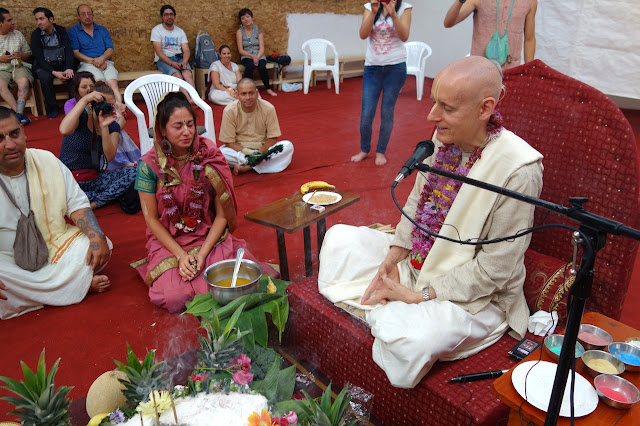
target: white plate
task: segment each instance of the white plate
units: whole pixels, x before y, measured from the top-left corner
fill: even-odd
[[[543,361],[528,361],[517,366],[512,373],[512,383],[519,394],[536,408],[546,412],[548,407],[557,368],[557,364]],[[576,418],[587,415],[596,409],[598,402],[598,396],[594,387],[582,376],[576,373],[576,383],[574,393],[574,413]],[[570,392],[571,374],[569,374],[559,415],[563,417],[570,417]],[[526,397],[525,394],[525,378],[526,380]]]
[[[303,200],[307,203],[313,204],[316,205],[330,205],[334,204],[338,202],[343,198],[340,194],[334,192],[324,191],[316,191],[314,192],[308,193],[303,196]],[[315,195],[329,195],[335,197],[335,201],[326,203],[317,203],[312,201],[311,203],[308,201]]]

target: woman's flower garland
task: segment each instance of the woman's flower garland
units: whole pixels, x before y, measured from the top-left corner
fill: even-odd
[[[415,221],[429,229],[433,234],[438,234],[459,191],[462,183],[455,180],[430,173],[424,186],[416,210]],[[461,176],[467,176],[470,170],[481,155],[484,146],[475,148],[466,163],[462,165],[462,150],[454,144],[441,145],[434,159],[433,168],[454,173]],[[414,226],[412,233],[412,242],[411,265],[416,269],[421,270],[425,260],[433,245],[435,238]],[[487,125],[487,131],[489,135],[489,142],[499,136],[503,128],[501,115],[496,110],[492,115]]]
[[[164,214],[168,216],[170,221],[176,229],[181,230],[186,233],[193,232],[202,220],[203,216],[204,191],[203,186],[199,183],[200,175],[204,168],[201,164],[203,157],[202,151],[198,151],[190,156],[189,160],[193,163],[190,167],[196,182],[192,187],[187,189],[186,211],[181,210],[175,201],[172,186],[166,186],[170,178],[168,173],[164,173],[164,181],[165,185],[162,191],[162,199],[165,206],[165,210]]]

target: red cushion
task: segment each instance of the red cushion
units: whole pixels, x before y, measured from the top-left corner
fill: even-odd
[[[559,325],[564,325],[567,316],[566,297],[568,291],[573,284],[575,276],[569,274],[570,264],[550,256],[528,249],[525,253],[525,260],[526,276],[524,284],[524,293],[529,309],[532,314],[540,310],[548,312],[557,311],[559,318]]]

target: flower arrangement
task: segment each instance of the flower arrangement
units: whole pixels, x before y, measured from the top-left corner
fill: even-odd
[[[438,234],[461,187],[462,183],[456,180],[430,173],[424,186],[417,205],[415,221],[420,224],[430,229],[432,233]],[[454,173],[461,176],[467,176],[476,161],[480,159],[484,146],[475,148],[466,163],[462,164],[462,150],[454,144],[441,145],[434,159],[432,168]],[[412,233],[412,250],[410,262],[415,269],[422,269],[424,262],[434,243],[436,237],[430,235],[414,226]],[[495,110],[487,124],[488,142],[498,137],[503,129],[501,115]]]

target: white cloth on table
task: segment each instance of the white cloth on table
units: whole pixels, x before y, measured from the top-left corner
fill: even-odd
[[[252,168],[259,174],[269,173],[277,173],[283,171],[291,162],[294,149],[292,143],[286,139],[282,141],[278,141],[274,146],[280,145],[284,148],[282,151],[271,155],[267,160],[264,160]],[[237,151],[224,145],[219,148],[230,167],[234,167],[236,165],[247,165],[247,156],[241,151]]]

